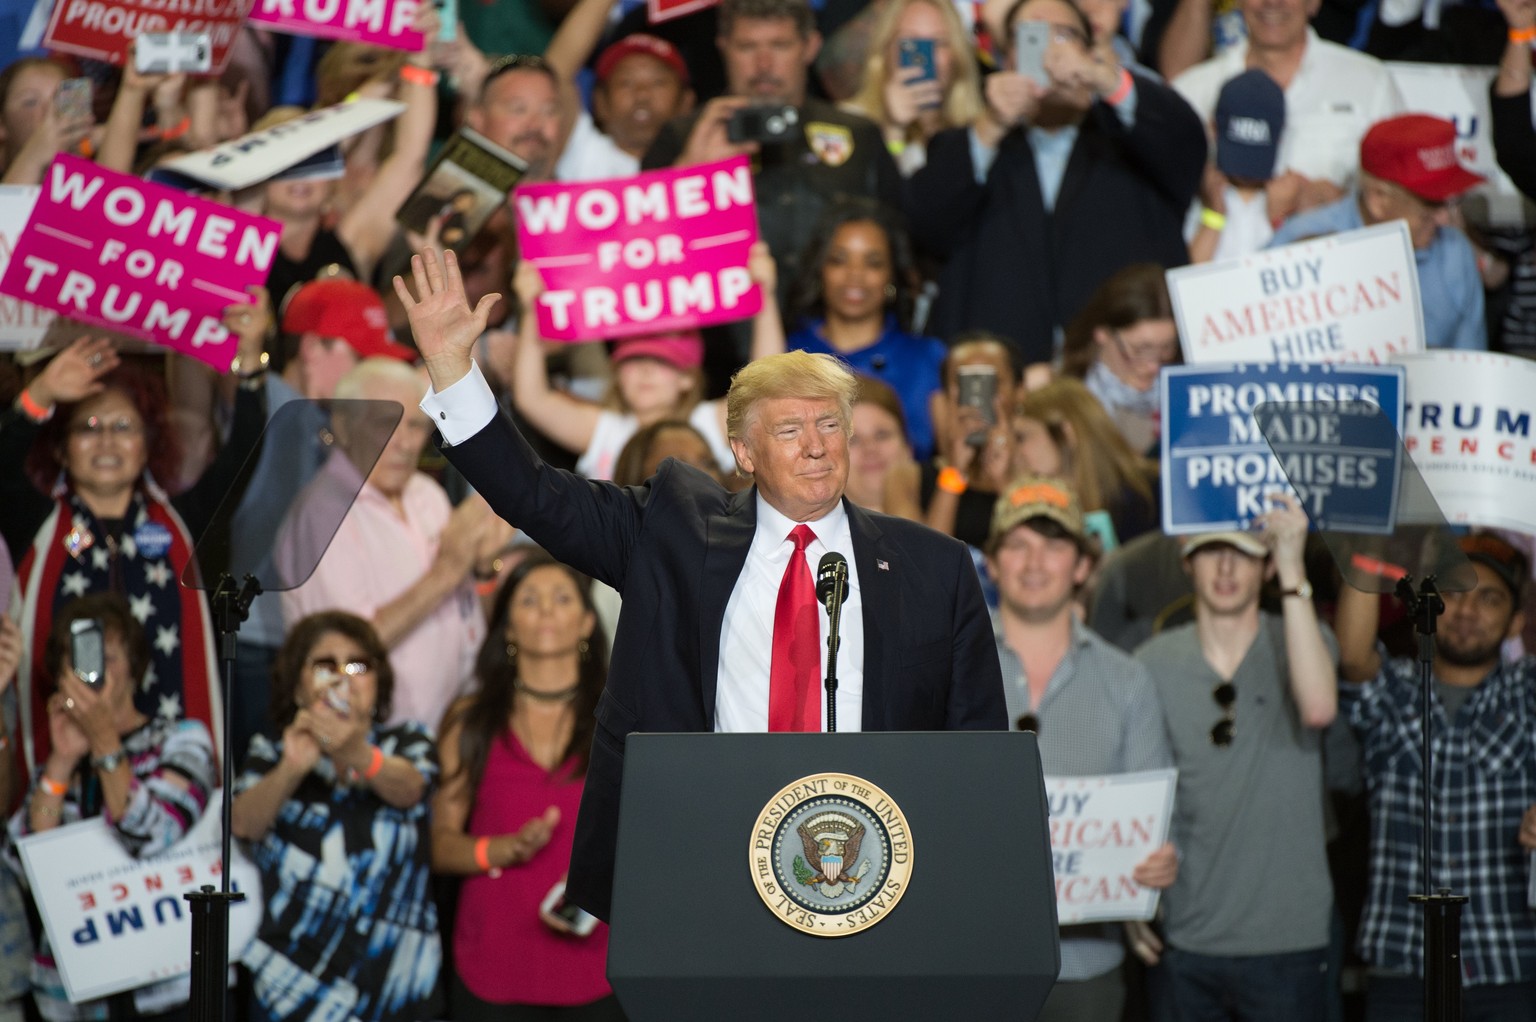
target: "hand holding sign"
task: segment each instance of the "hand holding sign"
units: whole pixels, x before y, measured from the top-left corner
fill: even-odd
[[[1172,886],[1177,878],[1179,862],[1177,851],[1172,842],[1165,842],[1134,867],[1132,874],[1133,881],[1141,886],[1161,890]]]
[[[472,362],[471,352],[478,338],[486,329],[490,311],[501,297],[499,292],[483,296],[473,310],[469,308],[456,256],[449,250],[441,254],[429,249],[410,260],[417,299],[398,274],[393,281],[394,289],[407,313],[414,339],[428,369],[434,391],[441,392],[469,373]]]
[[[1309,520],[1298,499],[1289,491],[1274,491],[1267,496],[1272,505],[1280,505],[1255,518],[1255,525],[1264,530],[1265,543],[1270,547],[1276,569],[1294,568],[1304,576],[1304,551]]]
[[[273,316],[269,294],[265,286],[251,285],[246,289],[253,299],[252,303],[235,303],[225,308],[222,323],[237,342],[236,355],[244,373],[257,371],[266,341],[272,332]]]

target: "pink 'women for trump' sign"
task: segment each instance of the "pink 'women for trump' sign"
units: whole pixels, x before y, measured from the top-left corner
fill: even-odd
[[[645,173],[627,178],[572,184],[522,184],[514,193],[521,255],[539,269],[546,288],[537,309],[541,334],[553,340],[582,341],[698,327],[752,317],[764,300],[747,269],[749,248],[758,236],[753,186],[746,157],[726,161]]]
[[[420,3],[416,0],[256,0],[250,11],[249,22],[284,33],[363,43],[412,52],[420,52],[426,47],[425,34],[411,27]]]
[[[0,280],[0,292],[52,310],[67,318],[143,337],[227,371],[236,352],[236,342],[221,323],[225,306],[251,301],[246,287],[265,282],[278,246],[280,223],[106,169],[71,155],[59,155],[48,168],[39,197]]]

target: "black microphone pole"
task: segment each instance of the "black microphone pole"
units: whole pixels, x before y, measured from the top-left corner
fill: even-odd
[[[824,605],[829,617],[828,650],[825,680],[827,734],[836,732],[836,695],[837,689],[836,662],[840,641],[840,616],[847,589],[848,565],[845,555],[835,552],[827,552],[819,561],[817,575],[817,598]]]

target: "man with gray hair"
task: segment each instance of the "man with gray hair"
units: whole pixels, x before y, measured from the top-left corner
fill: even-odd
[[[755,486],[735,495],[692,467],[667,458],[652,479],[635,488],[587,480],[542,464],[498,407],[470,355],[493,301],[468,307],[455,255],[428,251],[412,260],[416,297],[398,276],[394,282],[431,376],[432,390],[422,404],[448,445],[444,451],[498,513],[566,563],[619,590],[624,598],[605,695],[598,707],[592,755],[575,835],[567,896],[596,916],[609,914],[625,736],[636,731],[822,731],[821,660],[829,624],[816,603],[811,572],[825,552],[846,552],[849,576],[842,618],[836,706],[839,730],[1006,729],[998,662],[975,569],[963,544],[911,522],[863,511],[845,500],[854,376],[832,357],[795,351],[753,361],[734,377],[727,400],[727,434],[741,470]]]
[[[422,451],[433,425],[417,406],[427,388],[420,371],[394,359],[366,358],[336,385],[336,398],[371,402],[363,407],[339,405],[331,421],[338,448],[291,508],[278,543],[279,567],[314,564],[318,544],[330,541],[308,581],[281,595],[286,626],[320,610],[345,609],[370,620],[389,650],[396,681],[390,724],[413,719],[435,730],[447,706],[467,689],[486,626],[473,587],[473,574],[510,539],[510,531],[495,519],[482,499],[472,496],[453,509],[442,487],[416,468]],[[386,402],[397,404],[405,411],[398,423]],[[376,451],[378,455],[365,480],[358,477]],[[333,537],[320,535],[344,513]],[[357,493],[349,509],[338,506]]]

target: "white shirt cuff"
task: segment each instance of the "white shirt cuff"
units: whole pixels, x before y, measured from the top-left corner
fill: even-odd
[[[499,411],[499,406],[477,363],[471,362],[471,372],[439,394],[430,386],[420,405],[449,445],[457,445],[471,438],[492,421]]]

